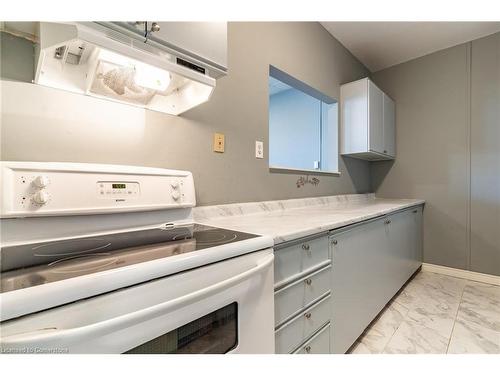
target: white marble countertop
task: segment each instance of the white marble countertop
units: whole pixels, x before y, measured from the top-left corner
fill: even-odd
[[[268,235],[272,236],[276,244],[327,231],[369,219],[413,206],[424,204],[425,200],[411,199],[387,199],[377,198],[372,194],[353,194],[311,198],[223,205],[197,207],[193,209],[194,220],[203,224],[262,235]]]

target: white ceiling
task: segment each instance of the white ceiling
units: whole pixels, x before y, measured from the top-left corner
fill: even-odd
[[[430,53],[479,38],[500,31],[500,22],[320,22],[323,26],[369,69],[373,72],[426,55]]]

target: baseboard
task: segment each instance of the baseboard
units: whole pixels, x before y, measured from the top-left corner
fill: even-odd
[[[422,263],[422,271],[427,272],[431,272],[474,281],[495,285],[500,285],[500,276],[498,276],[481,273],[465,270],[453,268],[437,265],[426,263]]]

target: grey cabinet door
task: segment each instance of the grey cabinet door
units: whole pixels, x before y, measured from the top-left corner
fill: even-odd
[[[415,255],[417,266],[417,268],[421,266],[423,261],[423,206],[414,209],[414,216],[416,227],[416,234],[417,238],[416,243]]]
[[[415,250],[415,232],[413,226],[413,212],[406,210],[389,216],[384,223],[389,245],[387,249],[387,253],[386,257],[387,261],[386,271],[391,274],[392,279],[384,292],[388,301],[394,295],[410,276],[412,272],[411,270],[414,262],[413,258]]]
[[[384,141],[383,130],[384,126],[383,111],[383,100],[384,94],[374,83],[369,80],[368,83],[368,99],[369,133],[369,150],[383,154],[384,148]]]
[[[384,131],[383,129],[384,137],[384,148],[383,153],[394,158],[396,154],[395,125],[395,104],[393,100],[385,94],[383,96],[383,105]]]
[[[227,70],[227,22],[158,22],[160,30],[152,34],[152,38],[171,44],[193,54],[198,57]]]
[[[420,266],[422,261],[422,209],[419,207],[402,211],[389,216],[385,223],[388,242],[388,266],[387,271],[394,275],[394,281],[387,291],[388,298],[391,298],[408,279]]]
[[[349,229],[333,233],[331,237],[333,260],[332,288],[333,300],[333,353],[345,353],[367,326],[380,311],[387,302],[385,298],[388,282],[387,278],[392,276],[387,274],[385,265],[386,259],[382,254],[387,250],[387,238],[384,225],[384,219],[378,219]]]
[[[333,353],[345,353],[370,323],[422,263],[422,207],[417,207],[398,212],[385,217],[343,229],[332,233],[330,238],[333,260],[332,286],[333,302],[332,318],[333,334]]]
[[[423,206],[411,208],[412,215],[411,226],[412,255],[411,270],[412,273],[422,265],[423,257],[423,229],[422,225],[423,213]]]
[[[170,22],[148,21],[147,25],[143,22],[112,22],[108,23],[128,30],[142,37],[145,36],[146,29],[151,30],[152,24],[156,23],[157,30],[148,33],[148,40],[158,43],[168,48],[173,48],[180,52],[201,62],[209,64],[222,72],[227,73],[228,66],[227,57],[227,22]]]

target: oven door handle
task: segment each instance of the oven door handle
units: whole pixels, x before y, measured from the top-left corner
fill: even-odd
[[[181,308],[200,299],[224,290],[261,272],[267,268],[273,263],[274,255],[271,253],[266,256],[263,261],[257,263],[257,265],[237,275],[208,287],[168,301],[140,310],[88,325],[74,328],[64,329],[50,328],[2,337],[0,343],[2,347],[15,347],[31,345],[42,345],[57,344],[60,346],[70,342],[79,341],[97,334],[101,336],[124,329],[124,328],[138,324],[144,321],[153,319],[173,310]]]

